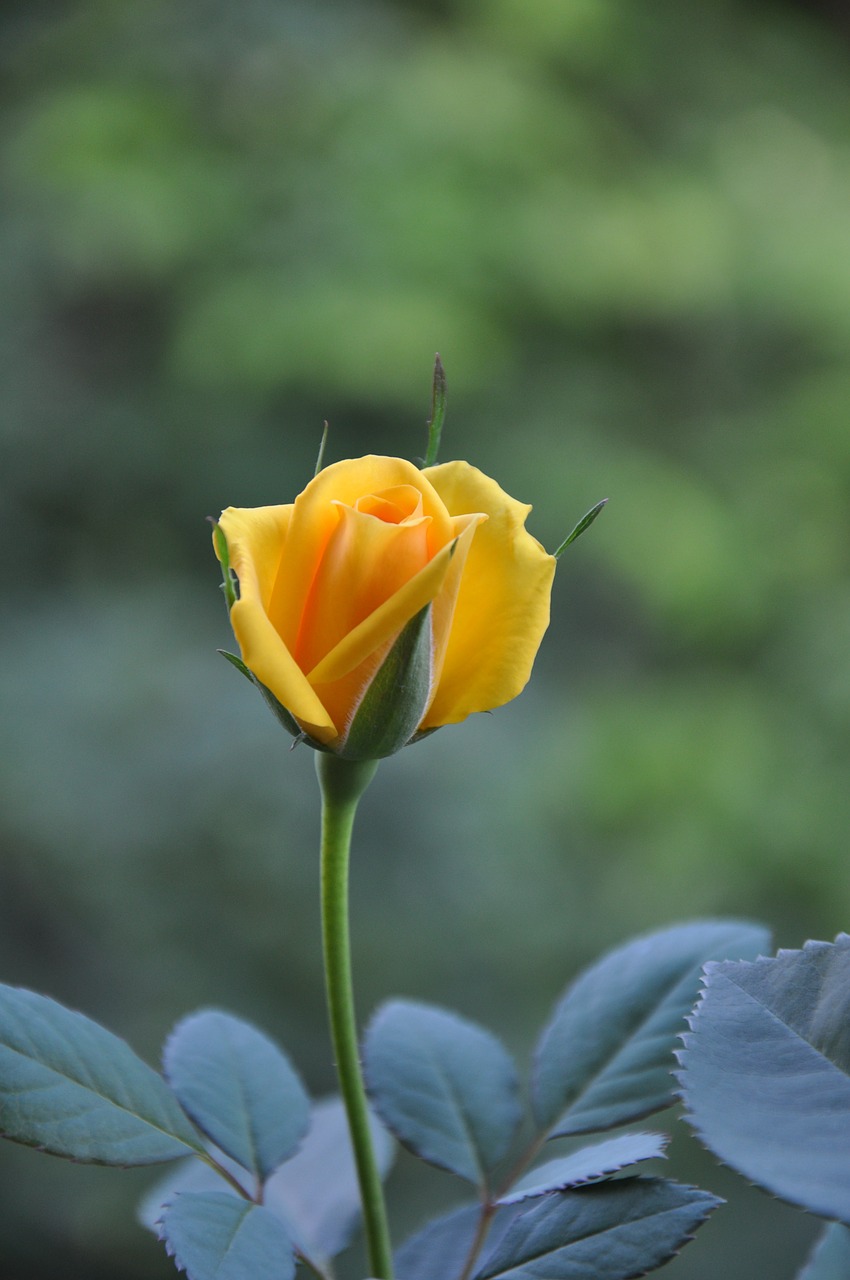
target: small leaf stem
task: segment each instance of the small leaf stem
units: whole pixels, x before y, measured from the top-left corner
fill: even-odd
[[[233,1175],[209,1153],[197,1151],[196,1156],[220,1176],[243,1198],[253,1203],[260,1203],[260,1199],[250,1194],[237,1178]]]
[[[516,1162],[498,1190],[484,1199],[476,1232],[458,1280],[469,1280],[492,1223],[493,1219],[499,1208],[499,1201],[522,1175],[534,1159],[545,1142],[547,1134],[543,1131],[535,1134]]]
[[[338,1077],[347,1115],[358,1177],[371,1275],[377,1280],[392,1280],[392,1257],[382,1184],[371,1137],[369,1114],[360,1062],[351,969],[348,897],[348,870],[351,836],[357,806],[377,767],[377,761],[352,762],[324,752],[317,752],[316,767],[322,793],[321,886],[323,941],[327,1003]]]
[[[494,1198],[497,1201],[507,1194],[511,1188],[526,1171],[541,1149],[545,1144],[547,1138],[548,1130],[544,1130],[535,1134],[527,1146],[522,1152],[503,1181]]]
[[[469,1280],[479,1253],[484,1243],[497,1207],[494,1203],[487,1201],[482,1206],[477,1229],[462,1270],[458,1280]]]
[[[305,1254],[301,1250],[296,1250],[296,1257],[310,1272],[320,1280],[333,1280],[333,1273],[329,1263],[326,1270],[322,1269],[319,1264]]]

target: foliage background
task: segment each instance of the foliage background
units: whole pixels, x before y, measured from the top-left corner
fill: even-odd
[[[309,751],[289,755],[276,724],[214,649],[230,641],[204,517],[226,506],[289,501],[311,474],[323,418],[331,420],[330,455],[423,453],[431,361],[439,348],[449,371],[450,407],[443,457],[466,456],[535,508],[531,530],[552,548],[595,499],[612,499],[601,521],[561,562],[550,629],[530,689],[511,708],[437,735],[384,765],[364,807],[354,866],[355,933],[362,1013],[391,992],[444,1003],[493,1026],[522,1055],[565,980],[606,945],[686,916],[726,913],[766,919],[786,947],[850,924],[845,845],[850,816],[850,430],[850,57],[841,7],[716,0],[440,0],[414,2],[77,0],[6,5],[0,35],[3,78],[0,358],[4,391],[1,485],[7,587],[1,632],[0,966],[3,980],[42,989],[106,1022],[154,1061],[169,1025],[188,1008],[216,1003],[255,1020],[286,1043],[315,1093],[333,1087],[321,1000],[316,879],[317,801]],[[172,1274],[160,1248],[132,1222],[132,1205],[150,1175],[74,1168],[7,1145],[1,1152],[0,1249],[5,1276],[126,1280]],[[719,1171],[677,1124],[672,1170],[732,1200],[666,1274],[681,1279],[791,1277],[817,1225]],[[411,1230],[456,1189],[401,1159],[393,1186],[398,1221]]]

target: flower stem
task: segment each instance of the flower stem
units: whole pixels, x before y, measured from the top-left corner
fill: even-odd
[[[353,762],[319,751],[315,760],[322,793],[321,885],[323,942],[327,1003],[339,1083],[346,1110],[359,1183],[371,1275],[377,1280],[392,1280],[392,1258],[382,1183],[375,1157],[359,1054],[351,968],[348,898],[348,866],[352,830],[357,806],[377,767],[377,761]]]

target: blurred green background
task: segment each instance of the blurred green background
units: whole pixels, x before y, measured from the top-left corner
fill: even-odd
[[[550,627],[529,690],[507,709],[440,733],[384,764],[364,805],[354,863],[355,939],[361,1014],[392,992],[447,1004],[495,1028],[524,1059],[553,1000],[580,964],[632,934],[693,915],[746,914],[770,922],[783,947],[850,925],[846,840],[850,816],[850,32],[842,6],[727,0],[425,0],[418,2],[33,0],[6,5],[0,23],[4,211],[0,223],[4,620],[0,635],[0,979],[43,990],[107,1023],[153,1061],[174,1019],[211,1002],[253,1019],[286,1044],[316,1094],[334,1085],[321,1001],[317,887],[318,804],[309,749],[294,753],[259,699],[214,650],[231,643],[205,518],[226,506],[289,502],[311,474],[324,418],[331,422],[329,459],[367,452],[422,456],[434,350],[447,364],[450,401],[442,458],[466,457],[535,509],[528,527],[551,549],[598,497],[611,498],[603,518],[561,561]],[[174,1274],[160,1247],[133,1222],[133,1202],[155,1174],[76,1168],[7,1144],[0,1152],[0,1257],[8,1280],[156,1280]],[[684,1280],[791,1280],[817,1225],[717,1168],[676,1121],[672,1170],[731,1199],[666,1274]],[[400,1235],[463,1189],[401,1157],[391,1187]]]

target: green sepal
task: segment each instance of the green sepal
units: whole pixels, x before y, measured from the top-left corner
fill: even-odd
[[[601,500],[586,513],[552,555],[558,560],[568,546],[590,527],[609,500],[606,498]]]
[[[254,683],[254,677],[244,662],[237,656],[222,649],[216,651],[224,657],[252,683]]]
[[[421,730],[414,734],[407,745],[412,745],[421,741],[427,738],[437,731],[441,726],[433,726],[426,729]]]
[[[326,747],[306,734],[289,711],[263,683],[258,680],[243,661],[237,656],[222,649],[216,650],[225,658],[259,690],[264,700],[284,729],[296,740],[293,746],[303,742],[315,749],[325,751]]]
[[[381,759],[398,751],[412,739],[424,715],[431,690],[432,663],[431,608],[430,603],[412,618],[401,631],[369,685],[358,707],[342,744],[334,748],[335,753],[349,760]]]
[[[260,692],[267,705],[285,730],[298,741],[305,741],[318,749],[321,745],[315,742],[305,734],[301,727],[289,711],[264,684],[252,675],[253,682]]]
[[[236,579],[230,564],[228,547],[225,535],[218,522],[212,520],[214,545],[217,556],[221,564],[223,575],[223,581],[220,587],[224,593],[229,613],[237,599]]]
[[[430,467],[436,464],[440,443],[446,408],[447,385],[445,371],[438,352],[435,357],[432,387],[431,416],[428,423],[428,446],[424,463],[425,467]]]
[[[318,475],[323,468],[324,462],[324,458],[329,431],[329,425],[327,421],[324,421],[323,430],[314,471],[314,478]]]

